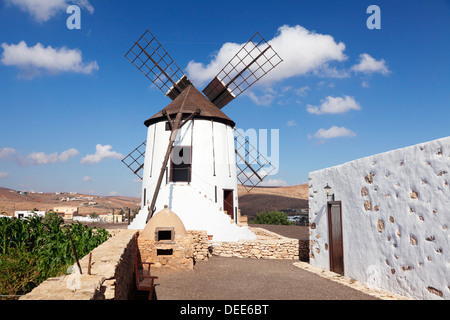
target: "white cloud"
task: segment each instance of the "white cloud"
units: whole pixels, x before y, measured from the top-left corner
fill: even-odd
[[[72,148],[59,154],[56,152],[51,154],[47,154],[43,152],[33,152],[29,154],[25,157],[17,157],[18,163],[23,166],[30,165],[41,165],[54,163],[59,162],[65,162],[69,159],[78,155],[79,154],[78,150]]]
[[[54,48],[51,46],[44,47],[41,43],[37,43],[34,47],[28,47],[24,40],[16,44],[10,44],[2,43],[3,53],[0,62],[7,66],[16,66],[22,71],[21,75],[25,78],[30,79],[41,74],[41,70],[52,75],[64,72],[69,72],[86,74],[90,74],[94,71],[100,69],[96,61],[90,62],[83,62],[81,50],[77,49],[69,49],[64,47],[60,48]]]
[[[319,106],[307,105],[307,112],[318,115],[325,114],[338,114],[347,112],[351,110],[359,110],[361,109],[360,105],[356,102],[354,98],[349,96],[339,97],[335,97],[329,96],[323,101],[322,99],[322,104]]]
[[[367,53],[364,53],[360,55],[360,60],[359,64],[354,65],[351,69],[352,71],[357,72],[366,73],[364,74],[380,73],[384,75],[386,75],[390,73],[389,69],[387,68],[385,64],[385,60],[383,59],[377,61]]]
[[[290,120],[287,122],[287,126],[290,127],[298,125],[297,124],[295,120]]]
[[[305,86],[294,90],[295,94],[301,97],[303,97],[307,95],[307,92],[311,90],[309,86]]]
[[[322,128],[317,131],[313,136],[314,137],[320,139],[330,139],[340,137],[355,137],[356,135],[355,133],[348,129],[344,127],[340,127],[334,126],[326,130]]]
[[[0,148],[0,159],[6,159],[10,156],[16,153],[16,150],[12,148],[6,147],[4,148]]]
[[[70,158],[78,155],[79,153],[79,151],[73,148],[70,149],[65,151],[60,154],[58,158],[60,162],[65,162]]]
[[[268,42],[284,61],[264,77],[260,81],[266,83],[280,80],[313,72],[317,74],[323,74],[334,77],[343,75],[333,68],[329,68],[328,63],[335,61],[342,61],[346,59],[344,52],[345,48],[345,44],[341,42],[336,43],[332,36],[320,34],[310,31],[299,25],[292,27],[285,25],[278,29],[278,34]],[[244,44],[226,43],[212,57],[211,61],[207,64],[190,61],[186,69],[189,77],[193,81],[198,85],[202,85],[213,78],[228,62]]]
[[[89,154],[80,160],[82,164],[92,164],[97,163],[103,160],[104,159],[122,159],[123,155],[114,151],[111,151],[112,147],[111,145],[105,145],[97,144],[96,146],[96,150],[95,154]]]
[[[88,176],[84,176],[86,177],[83,177],[83,181],[88,182],[92,180],[92,178]]]
[[[285,180],[281,179],[267,179],[269,180],[263,180],[260,184],[259,182],[258,186],[288,186],[288,184]]]
[[[3,179],[8,177],[9,176],[9,172],[0,172],[0,179]]]
[[[271,88],[267,87],[263,90],[263,91],[261,95],[257,96],[254,90],[249,90],[245,93],[255,104],[265,106],[269,106],[278,95],[276,91]]]
[[[29,13],[36,21],[41,23],[49,20],[57,14],[60,13],[65,12],[67,8],[70,4],[75,4],[87,10],[91,15],[95,10],[88,0],[70,0],[72,1],[64,0],[6,0],[6,4],[14,5],[18,7],[23,11]]]

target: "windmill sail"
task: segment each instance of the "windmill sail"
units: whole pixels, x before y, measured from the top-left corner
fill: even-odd
[[[123,163],[136,175],[142,180],[143,178],[143,169],[145,157],[146,141],[145,141],[141,144],[130,153],[124,158],[122,160]]]
[[[242,93],[262,77],[283,61],[280,57],[258,32],[257,32],[238,52],[206,87],[203,92],[211,102],[215,104],[218,108],[222,108]]]
[[[237,178],[242,185],[249,191],[255,187],[276,169],[275,166],[260,153],[257,150],[254,146],[250,144],[249,140],[240,134],[238,130],[235,130],[235,150],[236,156]]]
[[[148,29],[135,43],[125,55],[126,58],[134,65],[152,82],[169,97],[173,100],[186,88],[192,83],[189,80],[163,47]]]

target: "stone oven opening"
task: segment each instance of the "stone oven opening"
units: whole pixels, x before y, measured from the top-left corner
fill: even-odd
[[[182,220],[173,212],[166,207],[158,212],[151,218],[138,238],[139,250],[143,261],[154,263],[154,267],[159,267],[166,266],[172,268],[193,268],[193,240],[192,235],[188,234]]]
[[[164,228],[158,227],[157,229],[156,227],[155,237],[155,241],[159,242],[162,241],[174,241],[175,237],[175,232],[174,228]]]
[[[173,255],[173,249],[157,249],[157,256],[169,256]]]

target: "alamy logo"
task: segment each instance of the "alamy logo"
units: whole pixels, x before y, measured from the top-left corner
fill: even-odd
[[[367,19],[366,24],[368,29],[370,30],[377,29],[381,29],[381,10],[379,6],[375,5],[370,5],[367,9],[366,13],[372,15]]]
[[[66,11],[68,14],[72,14],[67,18],[66,25],[69,30],[76,29],[81,29],[81,10],[79,6],[75,5],[69,5]]]

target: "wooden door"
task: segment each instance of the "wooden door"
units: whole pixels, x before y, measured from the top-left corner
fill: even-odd
[[[224,211],[227,211],[227,213],[233,220],[233,207],[234,209],[233,200],[233,190],[224,189],[223,192],[223,197],[224,201],[223,206]]]
[[[342,222],[342,210],[341,201],[329,201],[328,204],[329,242],[330,258],[330,271],[332,271],[344,275],[344,264],[343,245]]]

